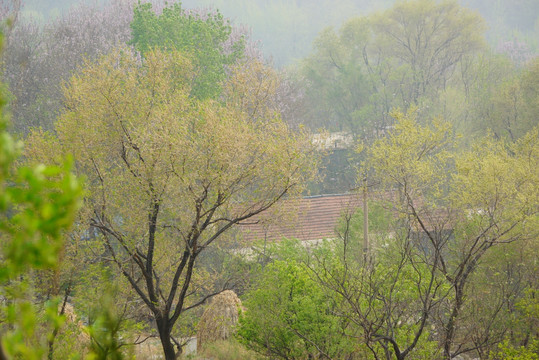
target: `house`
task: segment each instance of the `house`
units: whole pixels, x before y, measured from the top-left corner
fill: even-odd
[[[358,193],[309,196],[291,200],[285,200],[273,208],[261,214],[238,226],[238,230],[243,246],[250,247],[255,241],[272,242],[278,242],[284,238],[300,240],[305,243],[313,243],[325,239],[333,239],[337,237],[336,231],[345,214],[352,214],[358,209],[363,208],[363,196]],[[429,231],[438,235],[451,233],[457,216],[451,209],[441,208],[424,212],[422,208],[426,205],[420,201],[416,205],[424,225]],[[416,218],[408,223],[411,236],[425,236],[424,232]],[[397,201],[395,192],[387,192],[382,195],[377,194],[387,201]],[[398,214],[393,208],[394,217],[407,216],[404,214]]]
[[[247,224],[240,224],[239,230],[245,244],[251,244],[255,241],[263,241],[274,242],[286,238],[293,238],[305,242],[309,242],[335,238],[335,231],[343,214],[354,212],[357,208],[362,207],[361,195],[354,193],[343,194],[309,196],[293,200],[286,200],[279,206],[252,219]]]

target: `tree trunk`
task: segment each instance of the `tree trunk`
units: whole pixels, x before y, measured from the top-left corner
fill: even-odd
[[[164,355],[166,360],[177,360],[177,354],[174,348],[174,344],[172,342],[170,334],[172,329],[172,325],[168,322],[166,318],[160,317],[156,317],[156,321],[158,329],[159,335],[163,350]]]
[[[444,355],[445,359],[449,360],[452,358],[451,354],[451,350],[453,343],[455,335],[456,321],[462,306],[464,294],[461,285],[457,285],[455,295],[455,304],[451,312],[446,329],[446,334],[443,345],[444,351]]]

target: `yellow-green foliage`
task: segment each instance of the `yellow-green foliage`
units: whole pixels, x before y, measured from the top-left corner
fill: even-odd
[[[283,122],[270,100],[277,90],[275,73],[259,63],[239,65],[231,70],[230,81],[224,89],[223,101],[203,100],[190,96],[196,70],[190,60],[177,51],[147,50],[142,60],[130,49],[120,48],[94,62],[88,62],[65,87],[65,109],[56,123],[56,137],[39,132],[31,134],[28,156],[34,159],[56,159],[59,154],[73,154],[76,170],[87,178],[87,195],[81,218],[100,232],[98,238],[135,295],[150,311],[156,320],[165,322],[170,329],[177,324],[182,310],[192,305],[211,290],[214,280],[205,268],[195,267],[195,260],[201,251],[224,234],[232,225],[274,205],[283,196],[295,196],[303,190],[305,181],[314,175],[316,157],[309,136],[303,132],[294,132]],[[169,345],[163,345],[168,358],[173,357],[170,339],[166,339]],[[162,339],[168,337],[168,330],[160,332]]]
[[[538,127],[533,129],[513,143],[488,135],[467,147],[462,146],[449,125],[436,120],[424,126],[415,121],[413,112],[406,114],[395,112],[397,123],[389,135],[377,141],[369,151],[369,162],[372,182],[380,184],[386,197],[391,195],[393,207],[411,230],[419,239],[424,258],[438,278],[443,280],[448,289],[444,302],[440,304],[437,328],[444,333],[440,336],[446,357],[457,344],[462,345],[474,339],[499,339],[504,330],[494,333],[496,317],[500,320],[496,326],[508,326],[509,311],[514,311],[513,296],[522,296],[523,287],[537,288],[535,284],[521,285],[513,283],[509,272],[497,277],[508,282],[497,285],[502,290],[491,287],[493,291],[504,291],[508,304],[494,300],[479,313],[473,313],[470,309],[480,303],[483,290],[488,292],[488,284],[471,283],[482,278],[474,276],[475,271],[504,271],[499,264],[497,269],[493,270],[492,265],[480,267],[495,246],[506,244],[536,247],[538,237],[539,201],[539,145]],[[486,341],[477,351],[490,351]],[[478,321],[482,315],[487,323],[482,327]],[[476,297],[472,299],[472,289],[479,289]],[[478,320],[467,323],[472,317]],[[489,275],[483,278],[489,282]],[[491,316],[485,315],[491,310]]]

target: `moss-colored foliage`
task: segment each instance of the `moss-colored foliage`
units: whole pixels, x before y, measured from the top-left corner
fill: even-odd
[[[499,344],[497,351],[491,354],[491,358],[497,360],[539,360],[539,340],[533,339],[531,343],[526,346],[517,346],[511,345],[509,340],[504,341],[503,343]]]
[[[352,229],[356,226],[354,218],[347,218],[348,232],[342,231],[341,240],[336,243],[328,243],[321,248],[315,250],[309,266],[311,272],[328,294],[332,294],[339,305],[336,315],[349,320],[350,325],[346,332],[346,336],[356,339],[356,350],[354,359],[376,359],[380,358],[409,359],[439,359],[438,345],[431,335],[431,329],[421,320],[429,318],[425,308],[430,307],[436,297],[443,296],[448,286],[442,287],[441,282],[421,258],[420,249],[414,249],[410,238],[406,237],[406,232],[396,233],[387,227],[378,235],[375,242],[379,245],[371,247],[366,265],[361,247],[356,244],[362,239]]]

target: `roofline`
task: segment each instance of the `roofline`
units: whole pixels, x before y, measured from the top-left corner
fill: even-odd
[[[312,195],[301,197],[304,199],[310,199],[328,197],[332,197],[343,196],[341,197],[352,195],[357,195],[359,194],[355,192],[351,192],[349,193],[331,194]]]

